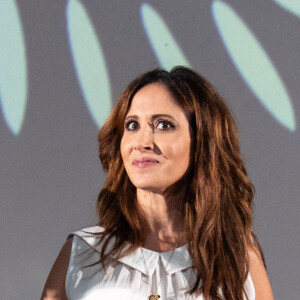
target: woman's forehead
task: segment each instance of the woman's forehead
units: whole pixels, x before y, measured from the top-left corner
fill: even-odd
[[[152,114],[173,114],[184,113],[183,109],[179,105],[176,100],[176,99],[173,95],[165,85],[161,83],[154,83],[147,85],[138,91],[134,96],[127,114],[128,115],[132,113],[136,113],[145,114],[145,113]]]

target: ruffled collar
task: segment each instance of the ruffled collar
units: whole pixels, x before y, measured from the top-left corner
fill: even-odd
[[[163,252],[156,252],[142,247],[143,251],[147,265],[149,275],[147,271],[142,257],[142,252],[140,247],[134,252],[124,257],[118,259],[118,261],[135,269],[147,276],[152,276],[160,260],[164,267],[167,266],[166,273],[170,275],[179,271],[192,267],[192,261],[190,255],[188,251],[188,246],[187,244],[175,249],[173,256],[169,263],[168,262],[173,251]],[[104,229],[98,225],[93,227],[89,227],[73,233],[75,235],[81,238],[88,244],[96,250],[96,251],[101,252],[101,244],[96,246],[98,240],[96,236],[90,233],[102,232]],[[113,241],[108,247],[108,250],[112,245]]]

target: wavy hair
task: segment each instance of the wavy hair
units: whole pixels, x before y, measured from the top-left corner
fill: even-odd
[[[196,294],[202,292],[205,299],[241,300],[245,292],[244,286],[249,270],[249,261],[246,249],[254,242],[263,256],[258,240],[252,231],[252,205],[254,194],[254,188],[247,175],[246,169],[240,153],[237,128],[232,116],[219,93],[206,79],[191,69],[184,67],[175,67],[169,72],[158,68],[146,73],[133,80],[125,90],[98,135],[99,155],[103,168],[107,173],[107,179],[98,197],[97,210],[100,226],[104,227],[99,243],[103,243],[100,262],[104,267],[112,255],[125,256],[134,251],[145,242],[148,232],[148,223],[139,210],[137,204],[136,189],[130,180],[125,170],[120,151],[120,144],[124,130],[124,121],[134,96],[140,89],[149,84],[158,82],[164,84],[173,95],[177,103],[184,111],[188,120],[191,132],[191,151],[190,164],[186,177],[188,184],[185,198],[182,203],[186,234],[189,242],[189,250],[197,275],[197,279],[189,292]],[[108,243],[113,240],[113,247],[108,250]]]

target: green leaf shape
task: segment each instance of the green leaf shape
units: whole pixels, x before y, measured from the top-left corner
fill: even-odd
[[[14,135],[18,135],[23,125],[27,103],[27,70],[26,53],[22,27],[18,8],[14,0],[8,1],[0,1],[0,103],[5,120],[8,127]]]
[[[148,39],[157,58],[160,64],[164,69],[169,70],[176,65],[180,65],[189,67],[190,65],[187,59],[180,48],[167,26],[162,17],[149,5],[149,4],[145,3],[141,5],[141,16],[143,25],[147,35]]]
[[[217,27],[221,37],[230,57],[243,78],[252,91],[260,101],[263,106],[272,114],[275,119],[288,129],[292,131],[296,130],[296,123],[293,109],[291,101],[287,91],[276,69],[262,46],[248,27],[233,9],[227,4],[218,0],[212,3],[212,11],[215,21]]]
[[[79,0],[69,0],[67,7],[67,27],[71,51],[77,76],[86,104],[93,119],[99,128],[101,127],[111,111],[112,105],[112,101],[110,83],[104,55],[101,46],[94,28],[84,7]]]
[[[300,1],[298,0],[274,0],[276,3],[285,9],[294,14],[298,17],[300,17]]]

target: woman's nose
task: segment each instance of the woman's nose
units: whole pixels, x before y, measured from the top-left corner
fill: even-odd
[[[154,136],[153,129],[149,127],[147,128],[140,129],[136,136],[135,147],[137,149],[142,151],[143,150],[149,150],[154,149]]]

